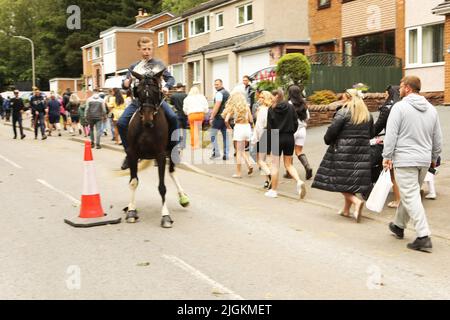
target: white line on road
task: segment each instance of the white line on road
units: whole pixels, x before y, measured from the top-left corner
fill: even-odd
[[[200,280],[207,283],[213,287],[220,290],[224,294],[228,295],[232,300],[245,300],[245,299],[231,290],[227,288],[221,284],[215,281],[200,271],[191,266],[182,260],[174,256],[166,255],[161,256],[168,260],[177,266],[186,271],[192,275]]]
[[[19,169],[22,169],[22,167],[14,162],[1,155],[0,154],[0,159],[1,159],[15,167]]]
[[[70,195],[54,187],[48,183],[44,180],[40,179],[37,179],[37,183],[38,182],[50,189],[64,196],[70,200],[75,204],[79,205],[82,203],[77,199],[76,199]]]

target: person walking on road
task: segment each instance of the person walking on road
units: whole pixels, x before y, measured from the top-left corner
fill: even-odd
[[[306,156],[303,152],[303,148],[305,143],[306,137],[306,133],[307,121],[309,118],[309,112],[306,104],[302,96],[302,92],[300,88],[296,85],[291,85],[288,91],[288,97],[289,103],[293,105],[298,117],[298,128],[294,135],[295,145],[295,154],[303,166],[306,172],[305,177],[306,180],[311,180],[313,173],[313,171],[310,165]]]
[[[26,136],[23,132],[22,118],[22,114],[25,108],[23,100],[19,97],[19,92],[18,90],[14,90],[14,96],[10,101],[10,107],[12,111],[12,122],[14,135],[13,139],[17,139],[17,132],[16,125],[18,122],[21,138],[23,140]]]
[[[373,151],[372,162],[372,182],[375,183],[382,170],[382,155],[384,136],[385,135],[387,122],[392,108],[400,99],[400,86],[390,86],[386,87],[386,93],[387,97],[385,102],[379,109],[379,116],[374,126],[371,143],[371,150]],[[388,203],[388,208],[398,208],[400,201],[400,193],[395,178],[394,169],[390,170],[391,180],[393,184],[394,200]]]
[[[102,124],[105,119],[107,115],[106,107],[104,101],[100,97],[98,91],[94,90],[94,95],[88,100],[86,109],[85,114],[86,112],[86,118],[90,128],[90,134],[91,146],[92,148],[96,147],[96,149],[101,149],[100,141],[103,133],[103,126]],[[94,143],[94,131],[96,130],[96,138]]]
[[[267,128],[267,123],[268,109],[272,106],[273,102],[273,97],[271,93],[267,91],[263,91],[259,93],[258,106],[259,104],[258,110],[256,114],[256,121],[254,129],[251,140],[251,146],[255,147],[256,144],[257,155],[256,157],[258,165],[266,176],[266,180],[264,184],[264,189],[271,189],[271,173],[269,168],[266,162],[267,155],[270,154],[270,151],[268,143]]]
[[[372,187],[371,180],[371,165],[370,138],[373,127],[373,120],[369,111],[362,98],[362,93],[355,89],[349,89],[343,94],[344,106],[336,112],[335,116],[324,137],[325,143],[329,146],[317,172],[311,187],[333,192],[339,192],[343,194],[345,201],[344,208],[338,213],[345,217],[350,217],[350,209],[353,204],[355,207],[354,217],[359,224],[365,202],[356,196],[357,193],[364,194],[370,193]]]
[[[184,87],[182,83],[178,83],[175,87],[177,91],[171,95],[170,100],[170,104],[174,106],[178,121],[178,126],[181,134],[180,137],[181,142],[180,146],[181,150],[186,148],[186,131],[187,127],[188,119],[184,111],[183,112],[184,101],[188,95],[184,91]]]
[[[113,90],[113,94],[114,95],[109,98],[109,104],[111,116],[110,118],[112,121],[113,137],[116,145],[120,145],[119,138],[119,133],[117,125],[118,120],[122,115],[125,109],[125,96],[124,96],[119,88],[114,88]]]
[[[54,92],[53,91],[50,95],[50,99],[47,104],[48,104],[48,116],[50,125],[49,130],[49,136],[53,135],[52,134],[52,130],[54,129],[58,131],[58,136],[61,136],[61,126],[60,122],[61,116],[61,102],[57,100]]]
[[[40,127],[42,140],[48,139],[45,133],[45,123],[46,105],[45,96],[41,93],[39,89],[36,89],[34,95],[30,99],[30,103],[32,110],[33,118],[33,122],[35,137],[35,141],[38,136],[38,130]]]
[[[89,129],[89,124],[86,118],[86,112],[87,102],[81,102],[79,109],[80,125],[81,125],[84,136],[85,137],[86,137],[90,134]]]
[[[214,106],[212,111],[210,120],[211,132],[211,141],[213,144],[213,151],[210,160],[216,159],[221,157],[217,137],[219,131],[221,132],[223,140],[223,159],[224,161],[229,159],[229,143],[227,137],[227,128],[224,120],[222,116],[226,104],[231,94],[223,87],[223,81],[220,79],[216,79],[214,83],[215,88],[216,92],[214,99]]]
[[[201,148],[200,141],[202,126],[205,116],[209,109],[209,105],[206,97],[201,94],[197,86],[191,88],[188,96],[184,99],[183,106],[183,111],[185,115],[187,115],[189,121],[191,146],[193,148]]]
[[[226,126],[231,129],[229,122],[230,118],[233,118],[235,124],[233,130],[233,140],[236,144],[237,158],[236,174],[231,177],[241,179],[242,177],[241,169],[242,163],[243,158],[248,168],[248,175],[253,174],[253,167],[251,164],[250,159],[245,150],[246,144],[250,141],[252,132],[251,123],[253,123],[253,119],[251,114],[251,110],[249,109],[245,95],[240,91],[233,92],[228,100],[226,107],[222,115],[225,120]]]
[[[387,123],[383,154],[383,168],[388,169],[395,168],[395,176],[399,187],[401,200],[394,219],[389,226],[390,231],[399,239],[403,239],[408,222],[412,219],[417,235],[416,240],[406,246],[410,249],[431,252],[432,250],[431,233],[421,198],[420,189],[430,165],[433,169],[442,150],[442,135],[439,118],[436,109],[424,97],[419,95],[421,88],[421,80],[414,76],[407,76],[401,80],[400,89],[400,96],[402,100],[396,104],[392,109]]]
[[[77,130],[80,136],[82,132],[80,125],[80,117],[79,113],[80,103],[80,98],[74,92],[70,97],[66,108],[67,110],[70,114],[72,125],[70,132],[71,135],[76,135]]]
[[[286,171],[296,180],[296,192],[302,200],[306,194],[306,185],[299,177],[298,173],[293,165],[293,156],[295,144],[294,135],[298,128],[298,117],[293,105],[287,101],[278,102],[283,99],[283,93],[280,89],[274,92],[277,97],[273,106],[269,109],[267,122],[268,132],[271,147],[272,161],[271,175],[272,179],[272,188],[265,193],[265,197],[276,198],[278,195],[277,191],[279,178],[280,158],[283,155],[283,160]]]

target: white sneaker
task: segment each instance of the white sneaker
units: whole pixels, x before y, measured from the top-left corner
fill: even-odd
[[[267,191],[265,194],[266,197],[273,198],[277,198],[278,196],[277,191],[270,189],[272,190]]]
[[[304,182],[303,181],[299,181],[297,184],[296,188],[297,194],[299,194],[300,199],[303,199],[305,197],[306,193],[306,186]]]
[[[435,195],[437,194],[434,194],[430,193],[425,196],[426,199],[435,200],[437,196]]]

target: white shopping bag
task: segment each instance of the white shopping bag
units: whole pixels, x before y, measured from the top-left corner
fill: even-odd
[[[392,184],[389,170],[383,170],[380,175],[366,203],[366,207],[370,210],[379,213],[383,210],[387,197],[393,184]]]

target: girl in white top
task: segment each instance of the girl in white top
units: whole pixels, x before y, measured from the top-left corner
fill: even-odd
[[[209,109],[209,105],[207,100],[199,91],[198,87],[194,86],[191,89],[188,95],[185,99],[183,103],[183,109],[184,113],[188,116],[189,126],[190,126],[191,146],[193,148],[200,148],[199,139],[199,132],[202,127],[205,115]]]
[[[251,145],[256,145],[257,153],[257,162],[259,166],[266,176],[266,180],[264,186],[265,189],[270,189],[271,185],[271,178],[270,169],[267,164],[265,160],[269,152],[268,148],[267,129],[267,117],[269,108],[273,105],[273,97],[271,93],[267,91],[262,91],[259,96],[258,102],[259,106],[257,112],[256,118],[256,122],[253,133],[251,141]]]
[[[237,151],[237,172],[231,177],[236,178],[242,178],[241,171],[241,162],[243,157],[248,168],[248,176],[254,172],[249,157],[245,151],[246,142],[249,142],[252,134],[251,124],[253,120],[246,98],[241,92],[235,92],[230,96],[225,109],[222,115],[228,128],[231,128],[229,122],[231,116],[235,122],[233,133],[233,139],[236,143]]]

